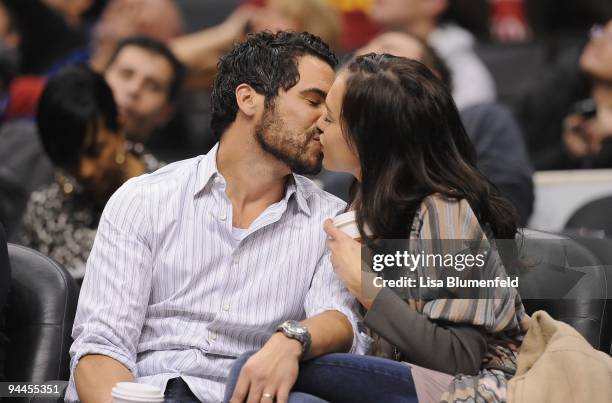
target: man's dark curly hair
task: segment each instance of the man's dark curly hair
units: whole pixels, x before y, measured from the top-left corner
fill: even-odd
[[[244,42],[237,44],[224,56],[220,59],[211,95],[211,104],[212,108],[211,127],[212,131],[218,139],[235,119],[238,109],[235,93],[236,88],[241,84],[247,84],[254,88],[257,92],[264,95],[266,107],[272,104],[280,89],[286,91],[296,85],[300,78],[298,71],[298,57],[310,55],[318,58],[330,65],[334,70],[338,62],[336,56],[330,50],[327,44],[318,37],[306,32],[300,33],[283,31],[278,33],[262,32],[250,34]]]

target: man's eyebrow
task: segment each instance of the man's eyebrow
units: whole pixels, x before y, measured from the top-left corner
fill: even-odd
[[[318,88],[314,87],[312,88],[308,88],[301,91],[300,92],[301,95],[304,95],[315,94],[319,96],[324,99],[326,98],[327,94],[326,92]]]

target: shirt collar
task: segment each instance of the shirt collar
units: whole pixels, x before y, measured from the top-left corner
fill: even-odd
[[[209,152],[201,159],[197,173],[196,186],[194,197],[205,189],[205,188],[214,177],[222,177],[218,169],[216,160],[219,144],[218,141]],[[303,178],[298,175],[292,173],[286,185],[284,200],[288,203],[291,197],[295,197],[300,210],[309,216],[312,215],[308,204],[308,200],[312,193],[307,187]]]

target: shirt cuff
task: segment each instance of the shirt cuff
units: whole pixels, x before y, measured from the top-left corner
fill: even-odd
[[[104,355],[109,357],[117,361],[129,369],[135,379],[137,377],[136,366],[135,362],[123,352],[117,349],[110,347],[98,345],[83,345],[75,352],[71,359],[70,372],[72,377],[74,376],[74,372],[79,361],[83,356],[95,354]]]

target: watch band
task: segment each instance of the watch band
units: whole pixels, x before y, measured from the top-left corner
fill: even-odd
[[[283,323],[277,327],[277,331],[281,331],[286,337],[294,339],[298,341],[302,344],[302,357],[310,350],[311,342],[311,336],[309,331],[307,327],[302,324],[294,320],[290,320]]]

